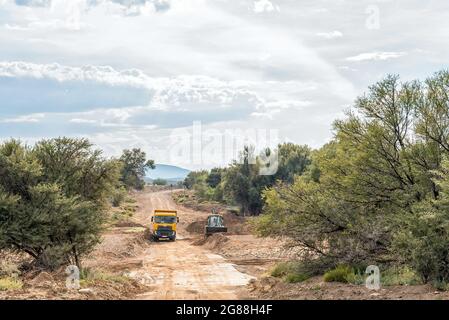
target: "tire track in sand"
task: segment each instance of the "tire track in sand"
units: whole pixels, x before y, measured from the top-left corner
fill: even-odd
[[[208,250],[198,246],[193,246],[188,239],[188,233],[184,230],[189,223],[204,217],[205,213],[190,211],[186,212],[176,206],[172,199],[169,191],[151,193],[145,192],[138,194],[139,209],[135,217],[140,224],[149,225],[151,214],[154,209],[176,209],[180,218],[180,223],[178,227],[178,240],[174,242],[165,242],[151,243],[142,255],[143,267],[130,272],[130,276],[139,280],[148,285],[150,290],[136,297],[144,300],[171,299],[194,299],[225,300],[238,299],[238,293],[253,277],[238,271],[234,265],[221,256],[212,253]]]

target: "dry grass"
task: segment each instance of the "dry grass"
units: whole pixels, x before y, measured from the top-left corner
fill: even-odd
[[[85,269],[81,271],[81,276],[80,285],[83,287],[91,286],[96,284],[98,282],[112,282],[122,284],[126,284],[132,280],[124,275],[115,274],[103,271],[90,269]]]
[[[4,278],[0,278],[0,291],[20,290],[22,288],[23,284],[21,280],[17,278],[13,277],[2,277]]]
[[[0,277],[6,276],[7,277],[17,277],[20,275],[20,271],[18,266],[16,263],[9,261],[4,260],[6,261],[1,261],[0,266]]]

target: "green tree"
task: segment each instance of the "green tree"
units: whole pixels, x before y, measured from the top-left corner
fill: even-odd
[[[389,76],[369,88],[369,92],[357,100],[353,109],[348,111],[346,118],[335,123],[335,139],[313,155],[313,170],[319,173],[315,178],[310,174],[295,178],[293,185],[279,184],[265,193],[266,204],[263,217],[257,223],[258,231],[264,235],[287,235],[309,249],[314,257],[324,258],[334,264],[404,261],[415,268],[426,279],[446,280],[445,269],[440,267],[447,263],[445,256],[446,236],[440,228],[448,222],[443,203],[442,187],[435,183],[435,169],[441,168],[441,159],[447,153],[448,131],[448,95],[449,77],[447,72],[441,72],[428,79],[424,84],[416,81],[401,83],[397,76]],[[428,203],[439,204],[439,208],[430,210]]]
[[[412,213],[402,219],[397,223],[402,226],[395,235],[392,249],[400,256],[400,261],[413,267],[421,277],[424,282],[432,282],[445,285],[449,282],[449,161],[445,159],[442,163],[442,168],[435,172],[434,182],[438,189],[439,196],[438,199],[428,199],[414,205]]]
[[[307,169],[311,163],[311,150],[308,146],[304,146],[298,145],[291,143],[285,143],[279,145],[277,149],[278,155],[278,159],[279,163],[277,171],[273,178],[274,182],[278,180],[291,184],[294,180],[295,175],[302,175]]]
[[[205,170],[194,172],[190,172],[184,181],[183,185],[194,191],[197,198],[201,201],[210,201],[225,202],[223,195],[223,187],[221,182],[223,173],[226,169],[217,168],[213,168],[210,173]]]
[[[277,181],[288,184],[293,182],[295,176],[300,176],[306,171],[311,162],[311,150],[306,146],[301,146],[290,143],[281,144],[273,151],[269,149],[265,150],[265,155],[269,155],[274,151],[277,155],[277,171],[272,175],[261,175],[260,171],[264,164],[263,159],[267,157],[255,156],[253,147],[245,147],[240,156],[241,158],[239,162],[235,161],[230,167],[226,169],[223,180],[223,185],[225,197],[230,201],[241,206],[241,209],[244,214],[249,213],[253,215],[259,214],[262,210],[264,204],[264,200],[262,196],[264,190],[274,185]]]
[[[145,184],[144,178],[148,169],[155,169],[154,160],[146,160],[146,153],[139,149],[135,148],[131,150],[124,150],[120,160],[122,163],[122,173],[121,180],[124,185],[128,188],[133,188],[138,190],[142,190],[144,188]]]
[[[258,181],[259,168],[257,164],[257,160],[254,154],[254,148],[246,145],[240,155],[240,161],[234,161],[226,171],[223,179],[223,183],[225,196],[230,202],[240,205],[242,214],[257,214],[262,208],[259,187],[263,186]]]
[[[93,201],[101,206],[105,199],[118,184],[119,172],[121,164],[117,161],[113,160],[107,160],[102,157],[102,151],[93,149],[93,145],[86,139],[76,139],[64,137],[48,140],[42,140],[35,145],[32,151],[32,155],[41,166],[43,178],[48,182],[58,184],[66,195],[80,197],[84,200]]]
[[[183,183],[186,188],[189,189],[193,189],[195,185],[201,182],[205,182],[206,178],[207,180],[208,172],[205,170],[201,170],[203,171],[192,171],[188,174]]]
[[[216,188],[221,182],[222,180],[222,174],[223,176],[224,169],[220,168],[213,168],[208,175],[206,179],[206,183],[212,188]]]
[[[76,264],[80,266],[82,257],[91,251],[100,239],[100,235],[105,217],[105,205],[109,191],[117,184],[119,173],[117,162],[103,159],[98,151],[91,149],[91,145],[85,140],[60,138],[38,142],[33,149],[15,140],[8,141],[0,145],[0,203],[0,249],[11,249],[27,253],[32,256],[37,264],[49,268],[55,268],[64,263]]]

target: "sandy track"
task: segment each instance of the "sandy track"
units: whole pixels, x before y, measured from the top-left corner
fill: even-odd
[[[136,222],[149,226],[151,214],[154,209],[177,209],[180,219],[178,234],[178,240],[174,242],[165,242],[151,243],[140,258],[143,262],[143,267],[129,272],[130,276],[149,286],[149,291],[136,297],[140,299],[208,299],[212,300],[235,299],[239,298],[239,292],[253,277],[240,272],[232,264],[224,258],[198,246],[193,246],[185,229],[188,224],[208,214],[206,213],[196,212],[177,207],[173,201],[169,191],[150,193],[145,192],[137,195],[139,209],[135,216]]]

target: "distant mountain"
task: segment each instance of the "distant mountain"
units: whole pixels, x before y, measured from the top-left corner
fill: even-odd
[[[146,180],[149,181],[156,179],[163,179],[172,182],[180,181],[184,180],[186,176],[191,172],[189,170],[175,166],[169,165],[160,164],[156,164],[156,169],[147,171]]]

